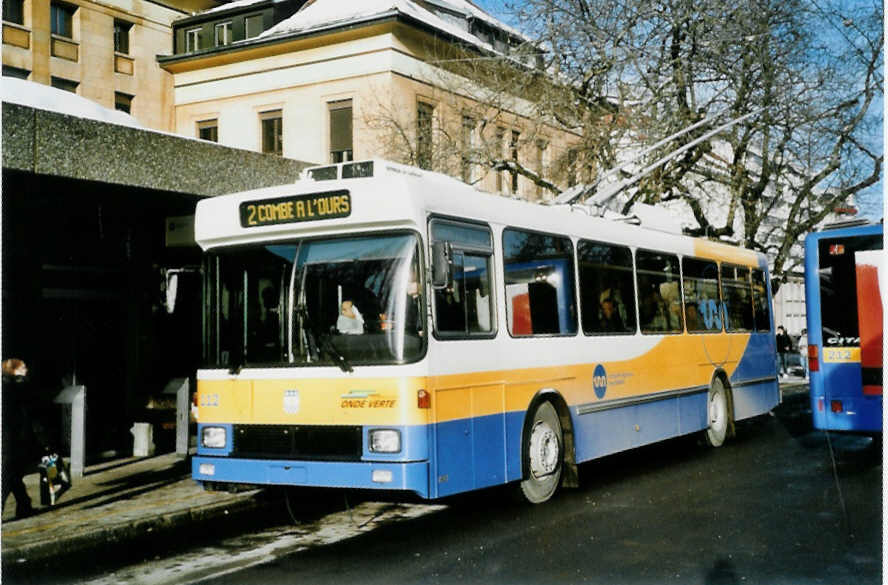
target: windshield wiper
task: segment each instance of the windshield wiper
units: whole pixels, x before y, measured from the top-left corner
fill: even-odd
[[[309,346],[308,351],[311,352],[312,346],[328,354],[342,371],[348,373],[353,372],[353,368],[343,354],[335,347],[329,335],[320,335],[320,346],[316,343],[313,331],[313,325],[305,304],[301,304],[296,307],[296,312],[303,320],[303,328],[308,339]]]
[[[320,336],[321,344],[320,348],[325,350],[334,360],[343,372],[349,373],[353,372],[353,368],[343,354],[335,347],[329,334],[323,334]]]

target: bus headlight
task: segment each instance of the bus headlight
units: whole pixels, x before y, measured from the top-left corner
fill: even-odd
[[[378,453],[396,453],[401,451],[401,440],[400,431],[393,429],[374,429],[369,432],[370,451]]]
[[[227,437],[226,428],[222,427],[208,426],[202,427],[201,446],[208,448],[214,448],[218,449],[226,446]]]

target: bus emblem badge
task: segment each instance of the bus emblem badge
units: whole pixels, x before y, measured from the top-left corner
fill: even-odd
[[[601,399],[605,396],[607,388],[607,375],[604,367],[599,363],[595,368],[593,375],[593,387],[597,398]]]
[[[283,409],[286,414],[296,414],[299,412],[300,402],[299,391],[294,389],[292,390],[285,390],[283,400]]]

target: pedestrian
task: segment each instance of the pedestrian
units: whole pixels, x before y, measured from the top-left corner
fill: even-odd
[[[798,349],[800,356],[805,379],[808,379],[808,347],[807,329],[803,327],[798,342]]]
[[[16,518],[22,518],[33,514],[32,504],[23,481],[24,476],[31,468],[36,466],[41,454],[41,444],[35,431],[30,405],[32,398],[27,366],[23,360],[14,358],[2,361],[2,430],[2,503],[4,508],[8,495],[12,493],[16,501]]]
[[[792,350],[792,341],[790,337],[786,332],[782,325],[777,327],[776,341],[780,372],[781,377],[784,377],[788,375],[788,358],[789,354]]]

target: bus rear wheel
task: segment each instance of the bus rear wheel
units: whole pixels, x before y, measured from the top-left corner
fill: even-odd
[[[715,378],[709,390],[707,400],[707,414],[708,426],[703,435],[704,439],[709,446],[718,447],[722,445],[728,436],[731,423],[730,414],[729,395],[721,378]]]
[[[520,484],[521,495],[529,502],[535,504],[545,502],[553,496],[558,487],[562,471],[563,449],[563,438],[561,424],[557,413],[551,402],[543,402],[535,410],[525,439],[524,450],[526,477]]]

